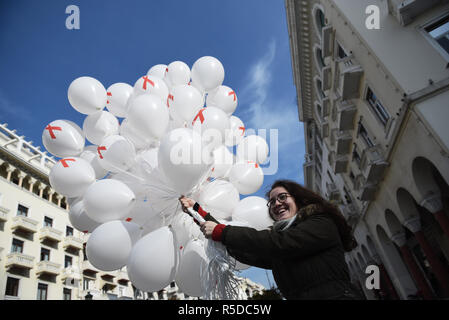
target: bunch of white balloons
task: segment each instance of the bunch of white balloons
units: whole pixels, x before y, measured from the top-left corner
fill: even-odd
[[[45,127],[42,138],[45,149],[60,159],[51,170],[49,178],[52,187],[67,198],[70,206],[69,218],[75,228],[89,234],[86,249],[87,256],[92,265],[103,271],[111,271],[126,267],[131,282],[140,290],[151,292],[160,291],[174,280],[183,293],[200,297],[204,295],[204,289],[201,285],[202,270],[206,268],[209,261],[205,251],[206,240],[191,217],[181,210],[178,199],[182,195],[190,196],[199,202],[205,210],[224,223],[249,226],[261,230],[273,224],[267,212],[266,200],[258,196],[239,197],[254,193],[262,186],[264,175],[260,166],[268,157],[268,145],[262,137],[255,135],[246,136],[243,122],[233,114],[236,109],[238,100],[234,90],[222,84],[224,79],[224,68],[219,60],[209,55],[196,60],[191,69],[186,63],[179,61],[154,66],[132,86],[125,83],[114,83],[106,89],[97,79],[85,76],[75,79],[68,88],[68,99],[72,107],[85,116],[82,128],[70,120],[55,120]],[[249,266],[237,262],[236,269],[241,270]],[[236,155],[232,152],[236,145]]]

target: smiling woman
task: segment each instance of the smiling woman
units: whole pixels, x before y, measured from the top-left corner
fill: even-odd
[[[328,299],[335,300],[350,300],[361,299],[360,295],[350,282],[348,267],[345,262],[344,253],[352,250],[357,244],[351,233],[351,229],[337,207],[325,200],[320,196],[293,181],[287,180],[278,180],[272,185],[270,190],[267,194],[269,213],[274,221],[273,227],[268,229],[259,231],[253,228],[220,224],[214,222],[212,216],[202,210],[198,203],[188,198],[180,199],[184,207],[192,207],[200,213],[207,221],[201,224],[201,229],[207,238],[211,238],[215,241],[219,241],[226,246],[228,253],[242,263],[266,269],[271,269],[275,280],[283,296],[287,299],[314,300]]]

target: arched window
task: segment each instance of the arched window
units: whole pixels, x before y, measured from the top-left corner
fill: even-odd
[[[326,20],[324,12],[324,8],[320,5],[316,4],[313,8],[312,10],[312,14],[314,21],[315,28],[318,38],[321,39],[322,31],[323,27],[327,26],[326,25]]]

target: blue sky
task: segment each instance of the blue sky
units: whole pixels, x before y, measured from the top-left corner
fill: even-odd
[[[279,168],[275,175],[265,175],[264,185],[255,195],[262,196],[275,179],[288,178],[303,183],[302,165],[304,160],[304,147],[303,128],[298,119],[296,92],[293,81],[284,1],[278,0],[265,1],[255,0],[193,0],[189,1],[173,0],[155,1],[131,0],[88,0],[49,0],[43,1],[5,0],[0,2],[0,102],[0,120],[44,150],[41,139],[43,130],[49,122],[59,119],[72,120],[81,126],[85,117],[70,106],[67,97],[67,89],[72,81],[81,76],[90,76],[99,80],[106,88],[117,82],[125,82],[132,85],[155,64],[167,64],[179,60],[190,66],[199,58],[207,55],[217,57],[222,63],[225,70],[224,84],[234,89],[239,100],[235,115],[241,118],[247,128],[260,129],[279,129]],[[68,16],[65,12],[68,5],[78,5],[80,12],[80,30],[67,30],[65,23]],[[262,269],[251,268],[240,274],[268,287],[267,275]],[[267,142],[272,143],[268,135]]]

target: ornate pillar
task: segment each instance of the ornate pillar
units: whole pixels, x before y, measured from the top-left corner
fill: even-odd
[[[57,201],[57,205],[60,207],[61,206],[61,202],[63,198],[63,195],[59,194],[56,194]]]
[[[8,163],[6,167],[7,175],[7,181],[11,181],[11,176],[12,174],[16,169],[17,168]]]
[[[410,250],[406,244],[406,237],[404,232],[400,232],[391,236],[391,240],[399,247],[403,258],[411,273],[414,280],[417,285],[418,289],[422,295],[425,300],[430,300],[434,298],[433,294],[431,289],[427,283],[425,278],[415,261]]]
[[[48,201],[51,202],[52,202],[52,198],[55,193],[55,190],[51,188],[49,188],[48,194],[49,196]]]
[[[432,194],[427,196],[424,200],[421,201],[420,205],[425,208],[432,213],[444,232],[447,237],[449,238],[449,220],[445,214],[443,210],[443,204],[441,199],[441,195],[438,193],[439,194],[432,193]]]
[[[23,181],[23,179],[28,175],[25,172],[21,171],[20,171],[18,175],[19,180],[19,184],[17,185],[20,187],[22,187]]]
[[[38,180],[32,177],[29,177],[29,184],[30,186],[28,191],[32,193],[33,191],[34,185],[37,181]]]
[[[381,277],[385,280],[385,283],[387,287],[386,289],[387,289],[391,296],[394,300],[400,300],[399,296],[387,271],[384,265],[383,264],[381,259],[379,255],[375,254],[372,258],[378,266],[381,273]]]
[[[43,192],[46,187],[46,185],[41,182],[38,187],[39,189],[39,196],[42,197],[43,197]]]
[[[414,234],[425,254],[428,260],[432,270],[435,274],[435,275],[444,291],[445,295],[448,296],[449,294],[449,276],[441,263],[438,258],[435,252],[427,240],[421,228],[420,217],[414,217],[409,219],[404,222],[404,226],[408,228]]]

